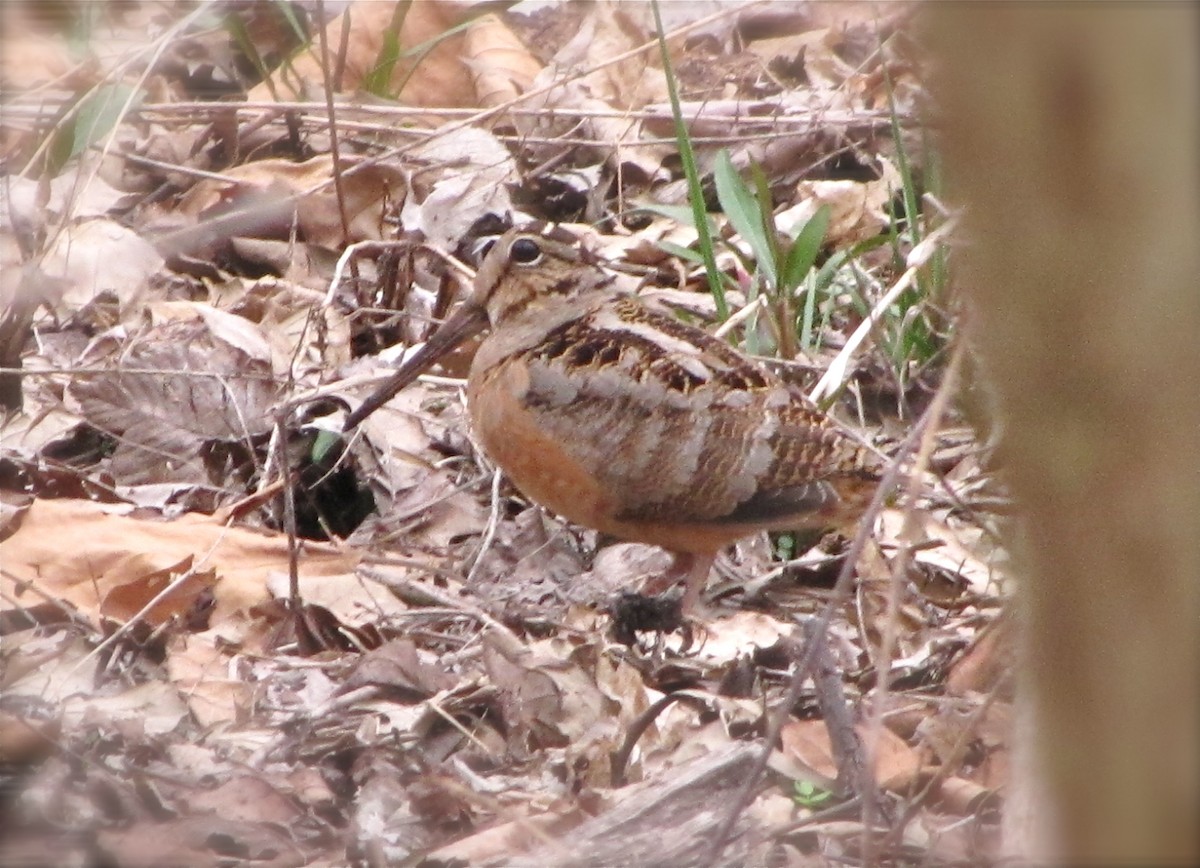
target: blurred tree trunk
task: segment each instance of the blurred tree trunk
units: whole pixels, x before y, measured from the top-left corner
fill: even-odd
[[[937,74],[935,90],[952,200],[966,205],[959,284],[968,302],[969,333],[990,382],[1000,423],[1003,466],[1022,513],[1013,530],[1024,637],[1022,676],[1033,750],[1027,781],[1046,800],[1026,816],[1051,818],[1028,845],[1027,857],[1065,863],[1200,864],[1200,713],[1200,234],[1200,16],[1195,5],[1052,6],[943,4],[930,9]]]

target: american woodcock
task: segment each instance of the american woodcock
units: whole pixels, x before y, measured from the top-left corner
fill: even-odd
[[[570,520],[625,540],[662,546],[676,556],[672,579],[688,576],[683,611],[693,606],[719,550],[757,531],[835,527],[856,519],[873,493],[878,477],[875,457],[766,368],[720,340],[616,288],[616,277],[563,229],[543,227],[508,231],[484,258],[469,299],[400,369],[345,420],[349,431],[456,345],[491,325],[472,362],[467,385],[468,412],[478,443],[526,497]]]

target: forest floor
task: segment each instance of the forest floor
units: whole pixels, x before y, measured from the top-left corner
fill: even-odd
[[[649,4],[532,4],[484,16],[469,3],[138,3],[5,6],[0,202],[0,394],[6,414],[0,450],[0,864],[229,865],[987,864],[999,860],[1012,708],[1008,557],[997,538],[1008,504],[972,422],[987,405],[958,371],[949,207],[940,201],[917,6],[889,4],[663,4],[672,68],[665,73]],[[643,268],[642,293],[765,360],[898,466],[898,485],[852,537],[761,534],[720,556],[698,620],[672,632],[643,631],[612,603],[667,564],[661,549],[602,538],[526,501],[473,444],[463,405],[468,349],[400,394],[350,436],[340,422],[462,296],[485,238],[532,218],[569,225],[599,256]],[[707,284],[676,120],[695,155],[722,291]],[[330,13],[323,52],[316,14]]]

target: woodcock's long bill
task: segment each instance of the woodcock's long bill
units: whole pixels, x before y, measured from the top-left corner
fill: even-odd
[[[478,272],[473,293],[425,345],[345,421],[350,430],[460,342],[490,327],[471,364],[467,387],[468,412],[478,443],[526,497],[572,521],[626,540],[658,545],[676,554],[676,574],[688,576],[685,611],[695,602],[716,554],[727,545],[756,531],[833,527],[855,520],[879,482],[876,458],[765,367],[720,340],[617,288],[617,278],[562,228],[541,227],[507,232],[490,250]]]

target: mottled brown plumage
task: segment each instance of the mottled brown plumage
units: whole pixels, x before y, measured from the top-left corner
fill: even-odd
[[[617,286],[617,279],[561,230],[507,232],[483,261],[472,296],[413,358],[346,420],[353,427],[459,342],[491,325],[475,356],[468,379],[467,396],[471,424],[482,447],[526,496],[561,516],[620,538],[659,545],[675,553],[689,573],[685,609],[694,602],[718,550],[755,531],[839,526],[856,518],[878,481],[873,457],[768,370],[718,339],[646,304]]]

